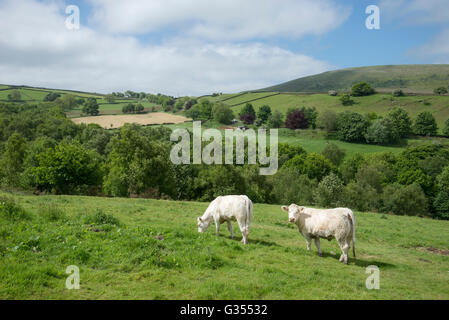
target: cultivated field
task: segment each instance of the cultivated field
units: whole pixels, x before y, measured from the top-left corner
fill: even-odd
[[[185,122],[191,120],[183,116],[170,114],[167,113],[156,112],[152,113],[144,114],[122,115],[113,115],[95,116],[76,118],[72,118],[73,122],[78,124],[82,123],[87,124],[95,123],[107,129],[112,129],[119,128],[126,123],[135,123],[141,125],[167,124],[171,123],[176,124]]]
[[[208,203],[155,200],[66,196],[35,196],[14,194],[14,198],[26,211],[26,215],[16,216],[0,212],[0,299],[449,299],[449,222],[419,218],[356,212],[357,226],[357,259],[350,257],[349,266],[338,262],[339,250],[336,242],[321,241],[324,257],[317,257],[315,246],[308,252],[303,238],[293,226],[287,223],[287,214],[277,205],[255,204],[248,245],[241,244],[241,235],[235,222],[236,239],[231,239],[225,225],[221,227],[221,235],[216,238],[213,224],[204,234],[197,233],[196,218],[204,212]],[[374,264],[380,268],[380,290],[366,290],[365,283],[367,278],[366,267]],[[65,286],[67,275],[65,271],[70,264],[80,268],[80,290],[68,290]]]

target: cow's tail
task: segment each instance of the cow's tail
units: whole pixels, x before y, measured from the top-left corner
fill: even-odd
[[[355,249],[356,237],[356,222],[355,217],[352,211],[353,210],[349,210],[348,215],[348,217],[352,227],[352,242],[353,256],[356,257]]]
[[[245,228],[245,233],[247,237],[249,234],[249,229],[250,223],[253,217],[253,204],[251,200],[248,197],[245,199],[247,203],[246,202],[247,207]]]

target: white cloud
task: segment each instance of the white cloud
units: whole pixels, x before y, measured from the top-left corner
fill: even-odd
[[[187,38],[175,38],[157,45],[144,45],[133,36],[115,35],[97,31],[82,25],[80,30],[72,31],[66,29],[64,11],[58,2],[43,3],[31,0],[7,1],[0,3],[0,83],[19,84],[102,92],[131,90],[178,95],[199,95],[216,91],[227,92],[261,88],[298,77],[325,71],[331,68],[327,63],[277,47],[255,42],[242,44],[209,42]]]
[[[449,23],[449,10],[447,10],[448,0],[397,0],[393,1],[389,0],[383,0],[380,4],[381,12],[385,14],[389,20],[398,19],[402,23],[410,25],[417,24],[434,24]]]
[[[434,63],[438,63],[449,64],[449,29],[445,29],[439,34],[427,43],[419,47],[410,50],[410,54],[417,56],[421,58],[427,59],[431,58],[434,62]]]
[[[118,33],[139,33],[156,32],[169,28],[182,29],[184,34],[210,40],[240,40],[256,38],[262,39],[277,36],[298,38],[308,34],[322,34],[339,26],[350,15],[350,8],[342,5],[333,0],[199,0],[192,1],[180,0],[131,0],[127,1],[115,0],[90,0],[96,9],[91,21],[109,32]]]

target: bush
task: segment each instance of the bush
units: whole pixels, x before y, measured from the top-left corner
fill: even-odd
[[[439,88],[434,89],[434,93],[438,95],[440,95],[447,94],[448,92],[447,88],[443,87],[439,87]]]
[[[379,197],[375,189],[368,185],[362,184],[358,182],[350,182],[345,188],[343,192],[343,199],[344,205],[350,208],[360,211],[373,211],[377,208],[378,204],[378,199]]]
[[[343,180],[345,183],[349,183],[350,181],[354,180],[360,166],[366,162],[363,156],[358,153],[354,154],[351,158],[347,159],[342,163],[341,168],[341,172]]]
[[[285,124],[286,127],[293,130],[298,129],[306,129],[307,127],[307,121],[306,116],[304,112],[298,109],[288,111],[286,119]]]
[[[378,119],[373,122],[367,129],[365,136],[367,143],[380,144],[387,144],[396,143],[399,139],[399,135],[394,124],[387,118],[382,119]]]
[[[273,114],[268,118],[267,123],[270,128],[280,128],[284,122],[282,113],[276,110],[275,110]]]
[[[327,133],[332,132],[337,130],[338,123],[337,119],[338,119],[337,113],[335,111],[331,110],[325,110],[319,114],[317,121],[318,123],[318,127],[323,129],[327,131]]]
[[[339,166],[343,160],[345,156],[346,152],[344,149],[339,148],[336,144],[332,143],[329,144],[328,143],[322,152],[322,155],[332,162],[335,166]]]
[[[375,93],[375,91],[368,82],[360,82],[358,83],[357,83],[352,86],[351,93],[352,95],[357,97],[362,96],[367,96]]]
[[[280,204],[290,204],[292,203],[309,205],[313,204],[313,192],[317,186],[316,180],[309,179],[306,175],[299,173],[298,171],[291,168],[282,168],[271,178],[272,184],[272,191],[275,201]]]
[[[339,177],[333,173],[323,178],[319,184],[314,194],[315,202],[319,205],[326,207],[334,207],[339,206],[342,197],[341,196],[343,192],[344,187],[343,183]]]
[[[449,220],[449,193],[445,191],[440,191],[434,201],[433,204],[435,211],[434,217],[442,219]]]
[[[247,103],[241,110],[239,113],[240,120],[241,120],[246,124],[253,124],[256,118],[256,113],[252,105],[253,104]]]
[[[99,106],[95,98],[91,97],[89,98],[88,98],[83,107],[83,110],[82,108],[83,113],[90,115],[95,116],[99,114]]]
[[[228,106],[224,104],[220,103],[215,105],[213,111],[213,118],[218,122],[224,124],[230,124],[234,118],[234,115],[232,109]]]
[[[354,112],[346,111],[339,114],[337,122],[337,131],[339,139],[344,141],[353,142],[365,142],[365,135],[369,124],[367,120],[361,115]]]
[[[447,137],[449,137],[449,119],[447,120],[446,120],[444,129],[443,130],[443,135]]]
[[[261,124],[266,123],[272,114],[272,112],[270,106],[266,105],[264,105],[260,107],[257,113],[257,117]]]
[[[389,112],[386,117],[388,119],[392,122],[393,126],[397,131],[399,137],[404,138],[408,136],[411,132],[412,122],[409,115],[403,108],[397,107],[396,108]]]
[[[400,97],[405,96],[404,92],[400,89],[395,89],[397,90],[393,90],[392,95],[395,97]]]
[[[414,133],[418,135],[424,135],[435,136],[437,133],[438,127],[435,119],[431,112],[426,111],[419,114],[418,115],[415,121],[414,128]]]
[[[382,191],[383,183],[385,182],[386,178],[380,169],[378,163],[366,163],[359,168],[356,174],[356,179],[358,184],[362,186],[369,187],[375,190],[380,193]]]
[[[329,90],[328,93],[330,96],[337,96],[338,94],[338,92],[334,90]]]
[[[342,105],[347,106],[353,105],[354,104],[354,100],[352,100],[349,94],[345,94],[340,97],[340,102],[341,100]]]
[[[426,197],[421,187],[417,184],[412,184],[407,186],[395,185],[389,185],[385,187],[382,199],[383,201],[383,210],[387,212],[392,212],[399,215],[408,215],[413,216],[421,214],[426,214],[428,205]]]
[[[30,219],[30,216],[28,212],[27,212],[18,204],[11,198],[2,196],[1,198],[0,196],[0,215],[3,216],[9,220],[13,221],[26,220]]]

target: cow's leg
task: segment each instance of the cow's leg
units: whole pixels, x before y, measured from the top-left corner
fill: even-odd
[[[217,237],[219,234],[220,226],[220,222],[219,220],[215,220],[216,232]]]
[[[344,259],[343,258],[344,264],[348,264],[348,253],[350,245],[346,242],[343,247]]]
[[[315,238],[314,240],[318,251],[318,255],[321,257],[323,256],[322,253],[320,246],[320,240],[319,238]]]
[[[234,239],[234,234],[232,229],[232,225],[231,221],[227,221],[227,223],[228,229],[231,235],[231,238]]]
[[[307,246],[307,251],[310,251],[311,249],[311,244],[312,242],[310,237],[308,236],[304,236],[306,240]]]
[[[243,221],[237,220],[238,224],[242,234],[242,242],[245,244],[249,243],[248,242],[248,237],[249,231],[247,227]]]
[[[343,262],[344,258],[344,249],[343,251],[344,244],[342,242],[338,241],[339,245],[341,249],[342,253],[339,259],[340,262]]]

